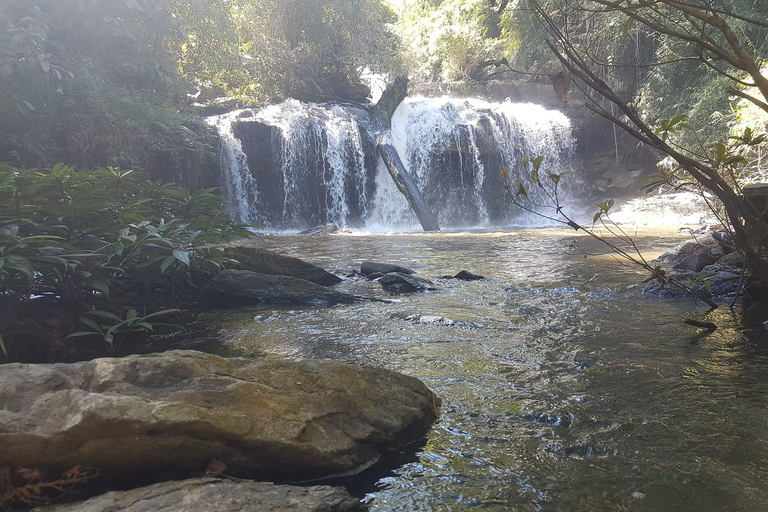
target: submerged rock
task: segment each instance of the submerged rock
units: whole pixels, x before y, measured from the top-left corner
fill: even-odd
[[[385,290],[398,293],[406,293],[424,291],[437,290],[430,281],[410,275],[396,272],[392,272],[384,275],[379,281]]]
[[[341,282],[341,278],[328,272],[321,268],[297,258],[278,254],[261,248],[247,247],[235,247],[236,259],[242,264],[242,269],[270,275],[281,275],[299,278],[323,286],[331,286]]]
[[[327,224],[311,228],[300,232],[299,234],[306,235],[321,235],[337,233],[342,230],[334,223]]]
[[[364,276],[379,275],[383,275],[394,272],[404,274],[415,274],[413,270],[398,265],[368,261],[364,261],[361,266],[361,272]]]
[[[271,480],[303,480],[362,470],[377,461],[381,454],[419,440],[438,416],[439,400],[420,380],[390,371],[325,360],[304,361],[228,358],[192,351],[172,351],[167,353],[100,359],[82,363],[41,365],[15,364],[0,365],[0,467],[40,468],[44,475],[59,474],[76,465],[96,468],[105,480],[123,483],[137,478],[146,483],[202,473],[213,458],[224,463],[233,474]]]
[[[34,509],[35,512],[154,512],[158,511],[171,512],[358,512],[368,509],[356,499],[350,496],[345,489],[326,486],[301,487],[249,481],[238,482],[211,478],[199,478],[186,480],[165,482],[127,491],[114,491],[82,502]]]
[[[347,293],[338,291],[298,278],[280,275],[269,275],[246,270],[227,269],[217,275],[202,290],[203,299],[209,304],[216,307],[251,304],[290,304],[294,303],[307,304],[333,304],[343,302],[352,302],[356,300],[354,296]]]

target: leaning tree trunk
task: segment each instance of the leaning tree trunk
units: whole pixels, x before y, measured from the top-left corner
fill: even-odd
[[[391,132],[391,117],[397,107],[403,100],[407,92],[407,77],[398,77],[393,84],[389,85],[380,100],[372,109],[372,116],[374,125],[377,149],[399,191],[405,196],[425,231],[440,231],[438,220],[424,200],[416,183],[407,171],[393,143]]]

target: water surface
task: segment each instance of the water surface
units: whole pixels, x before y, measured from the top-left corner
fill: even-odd
[[[574,232],[525,230],[512,232],[384,235],[264,236],[255,244],[301,257],[335,272],[348,273],[366,259],[403,264],[436,283],[440,291],[396,297],[383,292],[377,284],[351,278],[338,286],[355,293],[399,300],[392,303],[366,303],[325,308],[258,308],[209,314],[204,320],[219,334],[212,350],[222,353],[294,358],[320,357],[384,367],[420,378],[443,399],[442,415],[416,456],[374,482],[361,481],[361,491],[373,511],[623,511],[768,511],[768,353],[762,331],[745,324],[742,310],[723,307],[712,313],[690,298],[666,299],[641,294],[642,271],[617,264],[610,256],[576,257],[567,251]],[[638,237],[640,245],[651,256],[676,245],[685,236],[672,232]],[[714,321],[721,327],[707,336],[680,321],[687,316]],[[465,282],[438,278],[465,269],[489,277],[487,281]],[[588,252],[600,248],[582,240]]]

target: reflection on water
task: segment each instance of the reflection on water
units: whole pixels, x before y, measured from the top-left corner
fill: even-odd
[[[362,490],[373,511],[543,510],[548,511],[768,511],[768,351],[758,332],[745,328],[740,313],[724,307],[712,313],[688,299],[661,299],[643,296],[634,285],[646,276],[605,258],[571,257],[566,251],[574,232],[521,232],[434,235],[276,236],[260,239],[258,243],[345,273],[367,258],[403,264],[440,284],[437,292],[398,297],[399,302],[344,305],[330,308],[256,309],[210,313],[206,321],[220,333],[213,350],[228,354],[249,354],[276,357],[324,357],[390,368],[422,379],[444,399],[443,414],[416,457]],[[645,236],[640,244],[650,252],[660,253],[679,242],[680,236]],[[390,298],[377,284],[351,279],[339,285],[355,293]],[[715,321],[721,328],[705,336],[679,320],[689,314]],[[487,281],[466,282],[436,279],[463,269],[487,276]]]

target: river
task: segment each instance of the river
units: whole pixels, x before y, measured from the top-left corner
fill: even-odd
[[[691,298],[662,298],[642,294],[643,271],[618,264],[610,255],[585,257],[568,252],[574,231],[529,229],[512,231],[417,234],[264,235],[255,244],[303,258],[332,271],[347,273],[366,259],[401,264],[436,282],[439,291],[401,296],[386,294],[378,284],[352,278],[338,286],[354,293],[396,300],[319,308],[254,308],[205,314],[203,320],[216,335],[204,348],[221,354],[296,358],[317,357],[385,367],[420,378],[443,399],[442,415],[420,447],[393,457],[382,467],[346,481],[376,512],[393,511],[715,511],[766,510],[768,491],[768,353],[765,333],[744,319],[745,311],[724,306],[713,312]],[[642,250],[651,257],[672,247],[686,236],[675,232],[649,232],[637,238]],[[720,328],[706,335],[680,321],[688,316],[716,322]],[[465,269],[490,279],[471,282],[438,279]],[[601,249],[582,239],[580,243],[590,253]]]

